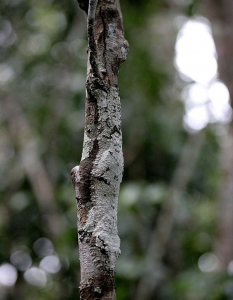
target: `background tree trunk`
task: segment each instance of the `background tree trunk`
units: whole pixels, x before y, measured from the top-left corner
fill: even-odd
[[[171,236],[173,228],[176,222],[177,206],[181,197],[185,194],[188,185],[193,175],[205,138],[205,131],[202,131],[194,135],[189,135],[186,143],[184,146],[179,159],[177,167],[174,173],[166,199],[162,207],[155,226],[152,231],[145,258],[144,271],[138,283],[135,296],[135,300],[141,300],[139,299],[147,300],[152,299],[156,289],[163,280],[166,271],[164,267],[161,263],[165,254],[169,247],[169,240]],[[155,270],[161,270],[161,274],[159,277]]]
[[[225,271],[229,264],[233,259],[233,239],[232,235],[233,227],[233,154],[232,150],[233,148],[233,124],[232,120],[227,129],[227,133],[223,136],[222,141],[221,166],[222,174],[222,181],[218,204],[218,236],[215,247],[217,256],[220,260],[221,266]],[[233,37],[232,33],[233,23],[233,2],[230,0],[221,1],[209,0],[204,3],[204,11],[211,22],[218,58],[218,66],[220,79],[225,83],[230,93],[231,107],[233,107],[233,73],[232,69],[233,51]]]
[[[86,101],[85,124],[84,141],[82,157],[80,165],[72,169],[71,173],[76,192],[78,219],[79,249],[81,269],[81,276],[80,295],[81,299],[116,299],[114,276],[115,263],[120,251],[120,242],[117,230],[117,206],[120,183],[122,179],[123,165],[121,123],[121,107],[118,86],[118,73],[120,65],[126,58],[128,50],[128,44],[124,38],[122,18],[120,7],[118,0],[90,0],[87,19],[88,27],[88,62],[86,86]],[[79,1],[80,7],[86,11],[88,1]]]

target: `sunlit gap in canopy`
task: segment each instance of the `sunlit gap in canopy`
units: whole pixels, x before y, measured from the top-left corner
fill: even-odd
[[[182,99],[185,103],[185,113],[183,121],[185,129],[190,132],[197,132],[204,128],[210,123],[217,123],[215,122],[228,123],[232,117],[232,110],[230,104],[230,98],[228,90],[224,83],[218,80],[218,74],[217,55],[209,21],[203,17],[197,17],[186,21],[178,32],[175,48],[175,65],[182,79],[189,84],[183,89],[182,95]]]

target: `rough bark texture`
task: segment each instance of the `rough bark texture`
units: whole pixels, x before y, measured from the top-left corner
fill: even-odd
[[[122,179],[123,165],[121,123],[121,107],[118,86],[118,72],[121,64],[126,58],[128,50],[128,44],[123,35],[123,26],[119,0],[92,0],[88,1],[80,0],[79,4],[82,9],[87,12],[87,5],[89,5],[87,18],[88,46],[88,62],[86,88],[86,101],[85,124],[84,141],[82,157],[80,165],[72,169],[71,174],[76,193],[78,216],[78,225],[79,247],[81,270],[80,299],[116,299],[114,276],[115,264],[120,252],[120,242],[117,230],[117,206],[120,183]]]

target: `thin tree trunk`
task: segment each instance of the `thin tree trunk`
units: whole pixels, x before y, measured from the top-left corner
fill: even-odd
[[[39,154],[39,147],[34,134],[31,129],[26,118],[23,114],[17,101],[13,97],[9,97],[2,101],[2,108],[4,111],[6,120],[8,124],[8,132],[11,138],[11,140],[15,142],[20,152],[20,162],[22,165],[22,172],[24,171],[25,175],[30,183],[33,191],[38,203],[38,205],[45,216],[47,221],[47,232],[54,242],[64,230],[64,223],[55,200],[54,190],[51,179]]]
[[[233,132],[232,126],[229,126],[227,133],[222,137],[221,154],[220,160],[221,164],[220,165],[222,173],[222,179],[217,207],[218,217],[218,226],[217,239],[215,243],[215,251],[220,261],[221,267],[225,272],[229,264],[233,259],[233,239],[232,235],[233,229]]]
[[[164,272],[162,262],[163,257],[166,252],[171,235],[175,222],[175,217],[177,210],[177,203],[182,196],[186,191],[189,183],[192,178],[205,138],[205,132],[204,130],[194,135],[190,135],[182,150],[178,164],[173,176],[168,193],[168,196],[158,217],[158,220],[152,232],[145,259],[145,272],[139,280],[135,296],[135,300],[147,300],[152,299],[155,290],[164,278]]]
[[[78,216],[79,255],[80,259],[81,271],[80,299],[116,299],[114,274],[115,264],[120,252],[120,242],[117,230],[117,206],[120,183],[122,179],[123,163],[121,125],[121,107],[118,86],[118,72],[121,64],[126,58],[128,50],[128,44],[123,35],[123,26],[119,0],[92,0],[88,1],[78,0],[80,7],[87,12],[88,7],[87,23],[88,41],[88,61],[86,87],[86,107],[83,151],[80,165],[72,169],[71,174],[76,193]]]
[[[215,246],[216,255],[217,255],[220,261],[222,269],[226,271],[229,264],[233,259],[233,238],[232,234],[233,230],[233,121],[231,121],[226,134],[222,139],[221,158],[222,180],[218,202],[218,235]],[[233,0],[227,0],[222,1],[212,0],[207,0],[203,5],[204,12],[211,22],[215,44],[218,56],[218,66],[220,79],[225,83],[229,91],[231,100],[231,106],[233,109],[233,71],[232,67],[233,53]]]

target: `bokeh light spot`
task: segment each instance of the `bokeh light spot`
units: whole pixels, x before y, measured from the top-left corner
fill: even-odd
[[[17,271],[15,267],[8,263],[5,263],[0,266],[0,284],[7,286],[13,286],[16,282],[18,276]]]
[[[219,266],[219,261],[217,257],[217,256],[212,253],[205,253],[199,258],[198,263],[198,265],[199,269],[203,272],[212,272],[218,270]]]
[[[20,250],[19,251],[15,251],[11,256],[10,259],[12,263],[17,269],[21,271],[26,271],[29,267],[30,269],[31,263],[32,265],[32,260],[30,256],[27,252]]]
[[[34,267],[33,267],[29,269],[24,273],[24,279],[29,283],[32,285],[39,287],[45,287],[45,286],[47,282],[47,278],[45,272],[38,268]]]
[[[60,261],[58,257],[54,255],[50,255],[52,256],[46,256],[45,259],[44,257],[40,263],[40,268],[49,273],[53,274],[58,273],[61,267]]]
[[[33,248],[36,254],[40,257],[44,257],[52,254],[54,250],[53,244],[52,243],[49,239],[45,238],[39,238],[38,241],[37,239],[33,245]]]
[[[202,129],[207,125],[209,120],[208,111],[206,106],[197,106],[187,111],[184,117],[184,124],[185,128],[191,131],[198,131]]]
[[[211,33],[210,27],[206,24],[197,19],[193,19],[186,22],[181,29],[178,35],[176,44],[175,49],[176,49],[175,64],[179,71],[188,78],[195,81],[200,83],[205,84],[209,82],[216,77],[217,73],[217,69],[216,52],[214,42]]]

